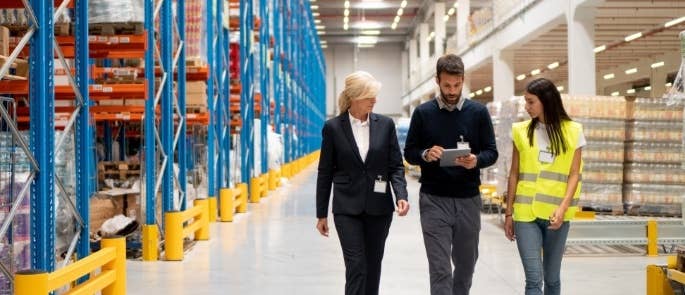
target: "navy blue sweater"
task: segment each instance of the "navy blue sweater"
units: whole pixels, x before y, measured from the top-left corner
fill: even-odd
[[[480,175],[480,169],[488,167],[495,163],[498,157],[494,132],[490,116],[486,108],[480,103],[466,99],[461,110],[456,109],[451,112],[439,109],[438,102],[434,99],[417,106],[412,115],[405,145],[404,154],[406,161],[414,165],[421,165],[421,192],[446,197],[467,198],[479,195]],[[468,170],[462,167],[439,167],[439,161],[427,163],[420,157],[423,151],[435,145],[445,148],[456,148],[461,135],[471,148],[471,153],[477,156],[477,164],[476,168]]]

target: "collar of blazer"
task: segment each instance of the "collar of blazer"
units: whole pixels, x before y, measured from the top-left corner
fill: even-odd
[[[349,114],[350,113],[346,112],[338,116],[341,126],[350,146],[354,153],[358,164],[362,166],[366,166],[364,162],[361,158],[358,147],[353,135],[349,118]],[[376,140],[374,140],[374,132],[378,126],[377,122],[379,118],[376,114],[370,112],[369,117],[369,152],[375,144]],[[367,159],[369,159],[369,155],[367,153]]]

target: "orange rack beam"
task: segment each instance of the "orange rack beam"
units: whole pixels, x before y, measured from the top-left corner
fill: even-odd
[[[0,2],[0,9],[17,8],[24,8],[24,6],[21,0],[3,0],[1,1]],[[54,5],[55,7],[59,6],[62,2],[65,2],[62,0],[56,0],[54,1]],[[73,1],[67,6],[70,8],[74,8],[74,1]]]
[[[146,35],[144,33],[140,35],[127,35],[97,36],[93,35],[89,36],[89,52],[91,58],[144,58],[146,47]],[[75,38],[72,36],[55,36],[66,59],[75,57]],[[16,47],[20,38],[16,37],[10,37],[9,42],[10,49]],[[29,54],[29,47],[28,45],[22,49],[21,57],[27,57]]]
[[[117,98],[145,98],[145,84],[103,84],[101,85],[90,85],[90,96],[92,100]],[[29,89],[29,81],[12,81],[4,80],[0,82],[0,93],[14,95],[28,95]],[[67,85],[65,86],[55,86],[55,99],[72,99],[76,97],[71,86]]]

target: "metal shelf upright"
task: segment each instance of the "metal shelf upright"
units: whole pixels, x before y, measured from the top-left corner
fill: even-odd
[[[270,40],[270,22],[272,10],[271,1],[265,0],[259,0],[259,13],[261,24],[259,28],[259,59],[260,63],[259,72],[261,98],[260,121],[260,140],[261,146],[258,147],[260,155],[261,164],[258,168],[261,175],[268,172],[268,129],[270,106],[271,97],[269,89],[269,76],[271,73],[268,56],[268,48]]]
[[[254,176],[254,153],[252,144],[254,140],[254,74],[253,38],[254,24],[254,13],[253,0],[240,0],[240,54],[241,106],[240,110],[242,123],[240,137],[240,151],[243,156],[241,159],[241,179],[243,183],[250,185],[250,179]]]

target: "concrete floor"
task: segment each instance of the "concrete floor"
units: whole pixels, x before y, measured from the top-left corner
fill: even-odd
[[[316,168],[314,164],[257,204],[250,204],[247,214],[239,214],[233,223],[212,223],[210,241],[197,243],[185,256],[182,262],[154,262],[127,261],[127,294],[299,294],[344,294],[344,267],[340,246],[331,220],[331,234],[329,238],[321,237],[315,229],[315,194]],[[380,289],[380,294],[429,294],[429,283],[426,258],[421,235],[417,198],[419,185],[415,178],[408,177],[411,209],[407,217],[395,217],[387,243]],[[640,256],[612,256],[570,257],[566,256],[562,268],[562,294],[645,294],[645,267],[649,264],[665,264],[665,257],[651,258]],[[524,276],[515,244],[507,241],[494,215],[483,215],[479,257],[471,294],[523,294]]]

